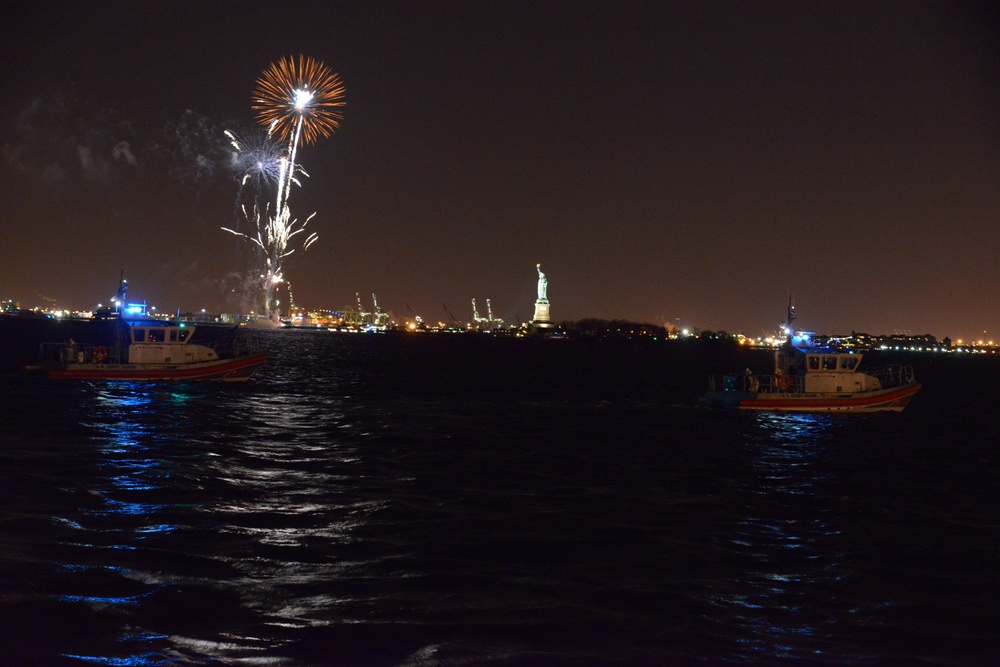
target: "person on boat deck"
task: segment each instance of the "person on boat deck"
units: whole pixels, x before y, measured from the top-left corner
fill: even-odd
[[[76,361],[76,345],[74,339],[70,338],[67,344],[62,352],[62,363],[71,362]]]
[[[759,382],[748,367],[744,372],[744,388],[748,391],[753,392],[757,392],[759,388]]]

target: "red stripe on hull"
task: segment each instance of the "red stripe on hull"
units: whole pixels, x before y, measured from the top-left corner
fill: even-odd
[[[195,367],[149,368],[102,368],[98,365],[92,368],[50,371],[47,376],[54,379],[89,380],[169,381],[200,380],[246,381],[257,367],[267,360],[267,354],[260,354],[233,360],[225,360]]]
[[[882,393],[857,397],[833,398],[810,398],[791,395],[786,398],[770,398],[745,400],[740,402],[739,409],[779,411],[807,411],[811,412],[828,411],[856,411],[860,412],[883,411],[901,411],[921,386],[918,382],[906,387]]]

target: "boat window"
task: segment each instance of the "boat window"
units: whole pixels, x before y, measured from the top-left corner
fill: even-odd
[[[809,370],[814,371],[819,370],[820,366],[820,358],[816,356],[809,356],[808,359]]]
[[[853,370],[857,365],[858,360],[857,357],[849,356],[845,356],[840,358],[840,368],[844,370]]]
[[[165,341],[165,331],[162,329],[150,329],[147,338],[148,342],[161,342],[161,343]]]
[[[137,328],[132,330],[133,336],[133,342],[143,342],[146,334],[146,330],[141,328]]]
[[[172,342],[176,342],[178,339],[178,330],[174,329],[170,329],[172,330],[169,330],[169,341]]]
[[[836,370],[837,366],[837,357],[833,356],[823,356],[823,370]]]
[[[194,331],[190,329],[180,330],[180,341],[185,342],[189,339],[193,332]]]

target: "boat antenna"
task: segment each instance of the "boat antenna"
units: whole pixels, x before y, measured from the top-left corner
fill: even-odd
[[[786,334],[791,337],[793,333],[793,323],[796,318],[795,308],[793,300],[793,295],[790,293],[788,297],[788,303],[786,321],[783,327]]]
[[[116,307],[119,313],[124,313],[127,290],[127,282],[124,276],[124,271],[122,268],[120,275],[120,283],[117,295],[117,302]]]

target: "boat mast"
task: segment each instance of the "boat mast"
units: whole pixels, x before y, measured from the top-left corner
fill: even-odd
[[[783,330],[788,338],[790,342],[794,332],[793,323],[796,318],[795,308],[793,301],[793,295],[789,293],[788,300],[788,304],[786,317],[786,321],[783,326]]]
[[[775,375],[788,374],[790,370],[789,367],[790,359],[794,353],[793,339],[794,333],[794,328],[793,324],[796,317],[795,309],[793,299],[793,295],[789,292],[786,320],[782,327],[782,331],[786,336],[786,340],[783,346],[775,350],[774,354],[775,370]]]
[[[116,295],[116,301],[115,305],[116,309],[120,315],[124,315],[126,302],[127,288],[127,282],[124,276],[124,269],[121,270],[119,288]]]

